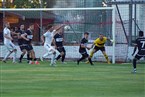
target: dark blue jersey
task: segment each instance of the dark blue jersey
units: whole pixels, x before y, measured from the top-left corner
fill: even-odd
[[[140,52],[137,52],[141,55],[145,55],[145,37],[140,37],[136,39],[136,44],[138,48],[138,50]]]
[[[86,52],[86,48],[81,47],[81,45],[87,46],[88,40],[85,38],[84,37],[81,41],[79,49],[79,52]]]
[[[24,33],[26,33],[26,38],[30,39],[28,40],[30,41],[25,40],[24,43],[25,44],[31,44],[31,43],[33,36],[32,31],[30,30],[28,30]]]
[[[18,38],[18,45],[20,45],[24,44],[24,39],[20,38]],[[23,30],[18,30],[15,32],[19,34],[19,36],[20,36],[26,32]]]
[[[62,47],[63,45],[63,36],[57,33],[57,34],[54,35],[54,37],[55,43],[57,47]]]

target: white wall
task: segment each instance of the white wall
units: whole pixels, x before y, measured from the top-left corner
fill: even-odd
[[[116,47],[116,59],[117,59],[116,61],[121,59],[124,58],[126,58],[128,55],[128,59],[132,59],[133,57],[131,55],[133,51],[133,47],[129,47],[129,49],[126,48]],[[77,46],[65,46],[66,52],[66,58],[80,58],[81,56],[78,51],[79,49],[79,47]],[[36,54],[37,59],[38,58],[42,56],[46,51],[43,46],[34,46],[34,50]],[[105,61],[105,59],[100,51],[96,53],[95,52],[93,59],[94,60],[101,61]],[[112,58],[112,46],[106,46],[106,51],[110,59]],[[0,46],[1,48],[0,53],[0,57],[4,57],[5,53],[6,55],[7,49],[4,47],[6,46]],[[20,47],[16,46],[18,51],[17,56],[18,57],[19,57],[21,53],[19,48]],[[126,53],[126,50],[128,50],[128,54],[124,54]],[[122,59],[124,60],[126,59]],[[12,58],[12,55],[11,56]]]

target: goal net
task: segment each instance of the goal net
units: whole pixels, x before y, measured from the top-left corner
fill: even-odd
[[[34,24],[35,28],[33,32],[34,37],[33,38],[34,49],[36,53],[36,56],[39,57],[45,53],[46,52],[42,45],[41,44],[41,38],[40,38],[43,33],[46,32],[46,27],[51,24],[55,25],[64,24],[68,25],[71,28],[68,30],[64,30],[64,33],[63,33],[65,41],[64,46],[65,44],[66,52],[66,58],[78,58],[81,56],[78,51],[79,45],[81,38],[83,38],[83,34],[84,32],[88,32],[90,33],[89,40],[89,46],[91,46],[91,45],[95,39],[99,37],[99,34],[102,34],[107,37],[111,39],[115,40],[115,11],[114,7],[96,7],[94,8],[54,8],[24,9],[0,9],[0,13],[1,21],[3,21],[1,24],[0,32],[1,38],[1,43],[3,42],[2,34],[4,25],[3,26],[4,22],[9,22],[11,26],[11,31],[17,32],[15,31],[19,29],[19,28],[21,24],[25,24],[25,30],[27,29],[29,24],[32,23]],[[106,46],[106,51],[108,55],[110,60],[114,63],[115,63],[115,43],[112,44],[111,42],[107,41],[108,42],[104,45]],[[95,61],[105,61],[105,59],[103,55],[99,50],[98,52],[94,54],[93,59]],[[4,55],[6,51],[5,46],[1,45],[1,58],[5,56]],[[15,45],[16,44],[17,45],[17,40],[17,36],[13,35]],[[18,56],[17,54],[18,58],[21,52],[18,46],[17,47],[18,49]]]

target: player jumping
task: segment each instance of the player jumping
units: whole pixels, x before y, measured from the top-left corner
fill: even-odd
[[[13,39],[11,36],[11,32],[9,28],[10,28],[10,25],[8,21],[6,24],[5,22],[5,27],[3,31],[4,39],[4,44],[8,51],[5,56],[3,60],[2,61],[6,63],[6,59],[12,54],[10,53],[14,53],[13,58],[13,63],[17,62],[16,61],[16,55],[17,51],[16,46],[12,43]]]
[[[79,51],[82,56],[78,61],[77,59],[77,63],[79,66],[79,62],[83,60],[84,59],[88,58],[88,62],[89,61],[91,65],[93,65],[92,61],[87,52],[86,49],[90,50],[89,46],[88,48],[87,46],[89,33],[87,32],[85,32],[84,35],[84,37],[81,41],[80,48],[79,46]]]
[[[139,38],[136,39],[135,43],[135,47],[132,55],[134,55],[138,47],[138,52],[135,56],[133,60],[133,66],[134,70],[133,68],[133,73],[136,73],[136,64],[137,60],[139,60],[143,57],[145,57],[145,41],[144,32],[143,31],[139,31]]]
[[[52,45],[52,40],[54,35],[56,31],[56,29],[55,31],[53,26],[48,26],[48,31],[41,36],[42,44],[44,44],[44,48],[48,51],[42,56],[41,60],[42,62],[44,57],[45,58],[50,55],[52,55],[51,60],[50,66],[54,66],[55,62],[56,51],[55,50],[52,46],[51,43]]]
[[[110,61],[107,54],[106,55],[105,47],[106,46],[104,46],[107,40],[111,41],[112,42],[114,41],[112,40],[111,40],[103,35],[101,34],[100,33],[99,38],[97,38],[94,42],[92,46],[93,50],[91,51],[90,56],[92,59],[94,52],[95,54],[98,50],[102,50],[100,51],[102,52],[104,56],[107,61],[108,64],[110,64]],[[94,48],[93,49],[93,47],[94,47]]]

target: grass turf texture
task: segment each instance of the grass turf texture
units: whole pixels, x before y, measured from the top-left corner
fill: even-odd
[[[137,74],[131,74],[132,67],[131,64],[110,64],[110,65],[103,63],[95,63],[95,66],[91,66],[88,64],[82,63],[78,66],[73,62],[69,62],[66,64],[57,63],[57,67],[50,67],[48,62],[43,62],[42,61],[40,65],[30,65],[25,62],[21,63],[13,64],[9,61],[6,63],[1,63],[1,72],[0,77],[1,75],[0,84],[0,97],[145,97],[145,68],[143,64],[137,66]]]

